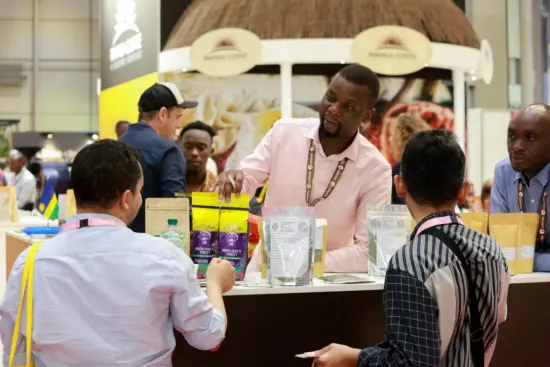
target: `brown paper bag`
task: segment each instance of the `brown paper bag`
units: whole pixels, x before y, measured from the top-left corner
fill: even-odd
[[[5,222],[19,222],[19,218],[17,202],[16,197],[16,190],[15,186],[2,186],[0,189],[0,221]]]
[[[539,215],[536,213],[516,213],[514,214],[491,214],[489,218],[489,231],[492,238],[500,245],[509,267],[509,272],[511,275],[533,273],[535,246],[539,220]]]
[[[155,236],[160,236],[168,229],[168,219],[178,219],[178,227],[180,231],[185,237],[184,251],[188,256],[190,253],[190,225],[189,221],[190,215],[189,198],[147,198],[145,202],[145,221],[146,233]]]
[[[465,226],[471,229],[484,234],[488,234],[488,229],[489,215],[488,213],[480,212],[468,212],[464,213],[461,213],[460,216],[463,221]]]
[[[267,262],[265,250],[265,240],[263,228],[263,222],[261,219],[258,224],[258,228],[260,239],[258,246],[260,247],[260,265],[258,270],[261,272],[261,278],[263,279],[267,279]]]
[[[72,189],[68,189],[66,193],[66,214],[65,216],[67,219],[77,214],[76,206],[76,202],[75,199],[74,192]]]
[[[325,268],[325,261],[327,241],[327,219],[316,219],[316,225],[315,248],[315,253],[313,267],[313,278],[319,278],[324,276]]]

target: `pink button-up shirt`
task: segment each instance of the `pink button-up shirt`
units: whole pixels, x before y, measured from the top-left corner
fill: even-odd
[[[330,196],[316,204],[316,217],[327,219],[327,251],[325,265],[325,272],[368,272],[368,247],[366,213],[366,205],[390,203],[392,182],[391,167],[382,154],[365,138],[358,134],[353,142],[343,153],[327,157],[321,146],[318,133],[320,119],[310,118],[308,119],[285,119],[278,121],[257,146],[254,152],[242,161],[238,167],[244,172],[244,184],[243,193],[251,194],[269,179],[269,186],[264,203],[265,207],[284,206],[306,206],[306,173],[309,147],[312,139],[316,147],[315,166],[311,197],[312,201],[322,196],[340,160],[348,157],[348,162],[340,179]],[[255,250],[249,269],[255,271],[259,263],[259,245]]]

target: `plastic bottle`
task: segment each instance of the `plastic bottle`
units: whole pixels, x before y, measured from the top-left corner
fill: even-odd
[[[168,228],[166,232],[162,235],[163,238],[169,241],[179,248],[184,249],[185,242],[184,237],[180,231],[177,225],[178,225],[178,220],[176,219],[168,219]]]

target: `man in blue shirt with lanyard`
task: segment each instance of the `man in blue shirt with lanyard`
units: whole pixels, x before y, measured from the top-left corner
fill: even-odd
[[[222,294],[231,289],[235,281],[235,273],[229,261],[213,259],[206,274],[206,294],[200,289],[193,262],[181,249],[164,239],[132,231],[126,226],[134,219],[142,202],[141,192],[143,179],[138,153],[127,144],[112,140],[101,140],[82,149],[74,159],[71,176],[78,214],[68,219],[59,235],[43,243],[36,254],[34,272],[32,327],[30,335],[23,326],[17,332],[17,323],[25,261],[30,250],[25,250],[14,263],[0,308],[0,333],[4,349],[3,365],[7,367],[13,340],[16,344],[15,366],[25,365],[25,341],[32,334],[32,358],[37,366],[51,367],[88,366],[100,367],[115,366],[171,366],[171,356],[175,345],[174,328],[181,332],[190,345],[200,350],[216,350],[226,335],[227,319]]]
[[[491,213],[540,213],[534,268],[535,271],[550,272],[550,243],[547,233],[548,223],[548,187],[550,175],[550,107],[543,104],[534,104],[521,111],[513,117],[509,124],[507,142],[509,157],[496,165],[494,181],[491,193]]]

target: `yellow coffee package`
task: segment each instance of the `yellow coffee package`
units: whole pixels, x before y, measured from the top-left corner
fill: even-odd
[[[190,256],[193,261],[198,267],[197,277],[201,279],[205,277],[208,265],[212,259],[216,256],[217,250],[219,223],[219,200],[217,192],[192,192],[192,237],[190,249]]]
[[[267,279],[267,261],[268,257],[266,251],[265,240],[263,228],[263,220],[261,220],[258,225],[259,229],[260,239],[259,247],[260,245],[260,265],[259,269],[255,269],[261,272],[261,278],[263,279]]]
[[[488,213],[478,212],[468,212],[464,213],[461,213],[460,216],[463,221],[465,226],[471,229],[484,234],[488,234],[488,229],[489,215]]]
[[[319,278],[324,276],[326,248],[327,240],[327,219],[316,219],[315,249],[314,253],[313,276],[315,278]]]
[[[513,214],[491,214],[489,218],[489,231],[492,238],[500,245],[508,264],[510,274],[513,275],[523,273],[532,273],[533,271],[536,238],[538,227],[539,215],[535,213],[517,213]]]
[[[230,201],[222,203],[221,208],[219,222],[218,253],[218,257],[229,261],[234,266],[237,280],[244,280],[245,271],[248,251],[248,242],[249,226],[248,219],[250,198],[249,195],[241,194],[238,198],[233,194]]]
[[[66,211],[65,216],[67,219],[75,215],[76,215],[76,202],[74,192],[74,190],[70,189],[68,189],[66,195]]]

